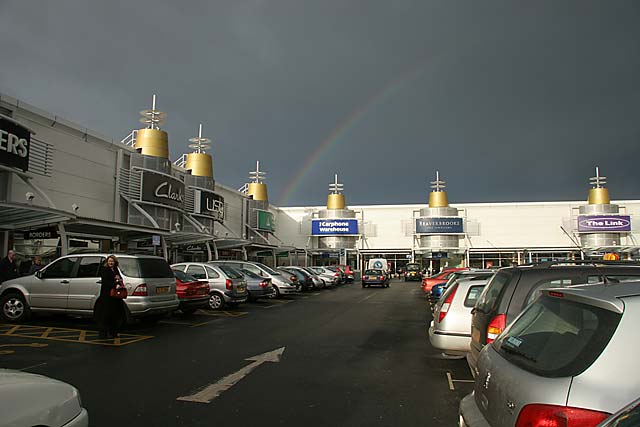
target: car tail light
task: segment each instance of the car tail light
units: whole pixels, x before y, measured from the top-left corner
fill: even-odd
[[[261,281],[259,284],[260,287],[263,288],[267,287],[269,286],[269,282],[267,281]]]
[[[450,294],[447,297],[440,308],[439,315],[439,322],[441,322],[445,317],[451,305],[453,299],[457,290],[458,285],[456,284],[454,288]]]
[[[367,280],[368,278],[368,276],[364,276],[363,275],[362,280]]]
[[[334,273],[334,277],[340,277],[340,274],[338,273]]]
[[[290,279],[292,282],[296,282],[297,281],[297,277],[295,276],[291,276]]]
[[[379,276],[379,280],[384,280],[384,276]]]
[[[499,314],[492,319],[487,328],[487,337],[486,341],[488,345],[493,342],[497,337],[506,327],[506,314]]]
[[[139,284],[135,289],[132,295],[133,296],[148,296],[147,284]]]
[[[611,414],[586,409],[563,406],[539,404],[531,404],[525,406],[520,412],[515,427],[591,427],[595,426],[607,418]]]
[[[232,290],[233,284],[232,280],[228,279],[226,279],[225,284],[227,290]]]

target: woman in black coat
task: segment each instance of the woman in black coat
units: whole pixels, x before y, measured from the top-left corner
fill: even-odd
[[[119,329],[124,325],[126,319],[125,308],[123,299],[111,296],[111,290],[116,288],[117,285],[123,286],[121,277],[118,268],[118,263],[117,258],[113,255],[109,255],[101,269],[101,284],[100,295],[94,306],[94,319],[99,326],[99,339],[112,338],[117,338]]]

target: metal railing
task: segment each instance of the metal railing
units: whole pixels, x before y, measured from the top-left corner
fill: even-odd
[[[248,192],[248,184],[245,183],[242,187],[238,189],[238,193],[239,192],[243,194],[247,194]]]
[[[133,130],[131,133],[121,140],[121,144],[132,147],[135,145],[137,137],[138,130]]]
[[[186,164],[186,160],[187,156],[188,155],[184,154],[177,159],[177,160],[173,162],[174,164],[175,165],[179,167],[184,168]]]

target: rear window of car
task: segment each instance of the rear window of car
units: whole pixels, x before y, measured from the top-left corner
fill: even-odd
[[[480,285],[476,286],[471,286],[469,289],[465,298],[464,305],[466,307],[474,307],[483,290],[485,286],[483,285]]]
[[[184,271],[176,270],[174,268],[173,272],[176,278],[182,282],[192,282],[197,280],[196,278],[183,272]]]
[[[550,377],[561,377],[576,376],[583,372],[598,358],[609,342],[620,320],[621,315],[601,308],[556,297],[543,296],[527,308],[523,313],[494,343],[494,347],[503,357],[521,368],[541,376]]]
[[[226,265],[219,265],[218,267],[231,279],[242,279],[243,275],[238,271],[234,268]]]
[[[407,264],[406,268],[408,272],[409,271],[420,271],[420,265],[418,264]]]
[[[512,277],[512,275],[505,272],[497,272],[484,289],[477,302],[475,308],[481,312],[488,313],[496,308],[501,294],[506,285]]]
[[[263,279],[263,277],[249,270],[243,268],[240,272],[250,278],[257,279]]]
[[[164,259],[156,258],[119,258],[119,267],[122,273],[127,277],[140,278],[146,278],[150,279],[157,278],[175,278],[174,274],[169,264]]]
[[[364,274],[367,275],[383,275],[382,270],[366,270]]]

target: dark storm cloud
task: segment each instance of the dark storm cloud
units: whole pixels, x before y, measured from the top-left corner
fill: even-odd
[[[586,198],[587,180],[597,163],[608,177],[613,198],[639,198],[640,80],[640,7],[637,2],[609,1],[468,2],[386,1],[278,1],[102,2],[6,0],[0,4],[0,90],[119,140],[137,126],[137,112],[150,106],[151,93],[158,93],[159,108],[170,114],[165,128],[170,134],[172,159],[187,151],[187,139],[195,134],[200,121],[212,139],[217,181],[239,188],[258,158],[266,168],[272,201],[280,201],[294,176],[303,176],[287,201],[288,205],[323,204],[334,171],[341,173],[349,203],[425,203],[428,182],[438,168],[447,181],[451,201],[572,200]],[[309,156],[333,134],[329,147],[303,174],[299,172]]]

